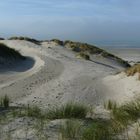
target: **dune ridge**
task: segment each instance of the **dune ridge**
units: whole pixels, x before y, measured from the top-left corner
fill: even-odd
[[[81,117],[81,115],[84,115],[82,119],[85,121],[84,119],[92,120],[95,125],[95,118],[99,119],[99,123],[103,125],[101,119],[108,122],[110,119],[110,115],[109,111],[104,109],[104,103],[110,101],[115,101],[115,105],[122,105],[132,100],[133,99],[138,98],[140,89],[140,82],[137,77],[137,75],[132,76],[128,76],[125,72],[126,66],[116,60],[109,57],[105,57],[100,54],[102,53],[95,53],[95,52],[99,50],[94,48],[94,52],[93,54],[89,53],[89,48],[85,49],[85,45],[83,50],[79,52],[90,56],[88,59],[83,58],[86,56],[80,57],[76,57],[79,53],[76,47],[76,53],[71,46],[61,45],[56,42],[56,40],[48,41],[42,41],[39,45],[33,42],[26,40],[14,40],[2,40],[1,42],[14,49],[19,50],[22,55],[26,56],[26,60],[22,63],[16,64],[14,71],[8,66],[9,70],[5,73],[0,72],[0,96],[7,95],[10,99],[10,105],[13,108],[17,108],[18,114],[23,112],[19,109],[25,108],[25,111],[23,110],[25,117],[18,118],[14,118],[9,124],[4,124],[3,130],[8,130],[9,126],[11,131],[14,127],[11,137],[12,136],[14,140],[17,139],[17,135],[20,138],[27,137],[33,140],[39,137],[36,137],[36,131],[32,132],[32,128],[28,129],[28,135],[25,127],[30,123],[31,127],[35,124],[40,127],[43,124],[48,125],[44,127],[47,132],[45,135],[49,136],[48,140],[58,140],[58,126],[59,126],[65,123],[65,117],[71,117],[75,116]],[[46,116],[57,120],[51,120],[46,123],[42,122],[42,112],[46,112],[44,111],[49,110],[50,112],[49,116]],[[90,109],[94,106],[94,111],[92,110],[85,116],[86,111],[83,105],[85,105]],[[74,115],[72,112],[73,106],[77,108],[80,113],[75,112]],[[27,69],[25,69],[31,62],[28,57],[33,60],[33,65]],[[7,133],[2,135],[0,138],[4,139]],[[83,110],[84,114],[81,114],[81,110]],[[66,104],[68,103],[75,103],[73,104]],[[67,113],[67,110],[71,112]],[[41,131],[42,134],[45,131]],[[26,132],[25,136],[23,132]],[[13,111],[13,116],[15,113]],[[77,123],[74,121],[75,125]],[[87,126],[87,122],[85,125]]]
[[[53,39],[48,42],[53,42],[57,44],[55,45],[58,45],[70,48],[72,49],[72,51],[80,53],[79,55],[84,56],[89,56],[91,53],[91,55],[95,54],[100,55],[106,58],[112,59],[119,62],[121,64],[127,67],[130,67],[130,64],[126,61],[120,58],[119,57],[112,54],[94,45],[86,44],[88,43],[75,42],[68,40],[64,41],[57,39]],[[42,41],[35,39],[27,37],[10,37],[9,40],[23,40],[31,42],[37,44],[35,45],[39,45],[44,42],[46,42],[42,40]],[[82,55],[83,54],[85,55]]]

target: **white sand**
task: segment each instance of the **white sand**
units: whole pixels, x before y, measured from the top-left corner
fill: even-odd
[[[134,98],[138,98],[140,95],[140,81],[138,79],[138,74],[137,74],[134,76],[127,77],[125,73],[123,72],[121,73],[116,75],[108,76],[102,79],[101,80],[99,84],[97,85],[101,88],[98,88],[98,92],[102,93],[105,98],[105,100],[110,100],[110,99],[119,103],[124,104],[129,101],[130,101]]]
[[[13,105],[32,104],[36,104],[42,107],[48,107],[52,105],[59,105],[64,103],[70,101],[80,102],[89,105],[97,105],[109,99],[114,99],[114,100],[123,102],[123,101],[133,97],[135,94],[139,94],[139,82],[135,78],[129,77],[131,78],[126,77],[121,74],[116,76],[112,76],[119,71],[123,70],[123,68],[115,62],[101,57],[96,56],[92,56],[92,61],[87,61],[82,59],[78,59],[75,57],[75,53],[66,48],[64,48],[61,46],[57,46],[52,42],[44,42],[41,46],[25,41],[14,41],[7,40],[1,41],[12,47],[20,51],[24,55],[32,57],[36,61],[32,68],[28,69],[25,71],[9,71],[6,73],[0,73],[0,96],[6,94],[12,98]],[[26,67],[27,63],[20,66],[20,70]]]
[[[99,105],[110,99],[115,101],[119,103],[124,103],[140,95],[140,81],[138,81],[138,75],[127,77],[124,72],[117,74],[116,73],[123,70],[124,68],[114,61],[97,56],[91,56],[92,61],[89,61],[81,59],[77,59],[75,53],[68,49],[61,46],[56,46],[56,44],[52,42],[43,42],[41,46],[36,45],[32,43],[25,41],[14,41],[4,40],[3,42],[9,46],[18,50],[24,55],[31,58],[23,62],[14,64],[9,67],[4,68],[0,65],[0,96],[7,94],[12,100],[11,105],[15,105],[17,106],[31,104],[38,105],[44,109],[48,107],[58,106],[69,101],[76,102],[80,102],[87,105],[98,105],[94,111],[93,117],[108,119],[110,118],[110,113],[102,108],[103,107]],[[34,140],[37,138],[35,137],[36,131],[32,126],[39,124],[36,120],[29,118],[16,118],[11,122],[7,123],[4,125],[0,125],[0,131],[1,134],[0,139],[5,140],[6,133],[1,133],[6,130],[9,132],[11,131],[11,135],[14,140],[19,138],[24,139],[29,139]],[[45,135],[50,136],[48,140],[58,140],[58,129],[65,120],[54,120],[46,124],[45,129]],[[125,54],[126,53],[129,59],[131,52],[126,50]],[[135,51],[134,58],[138,55],[139,51]],[[133,132],[134,128],[133,126],[131,131],[129,132]]]

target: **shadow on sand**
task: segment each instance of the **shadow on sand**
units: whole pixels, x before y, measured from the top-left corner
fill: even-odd
[[[17,60],[7,63],[6,61],[4,64],[0,64],[0,73],[15,72],[24,72],[30,69],[34,66],[35,62],[35,60],[34,59],[30,57],[27,57],[23,60]]]
[[[116,68],[110,65],[99,62],[91,60],[90,61],[95,63],[109,68],[116,69]]]

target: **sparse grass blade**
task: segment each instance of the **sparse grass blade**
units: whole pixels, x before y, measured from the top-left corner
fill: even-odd
[[[86,128],[85,129],[83,133],[82,140],[110,140],[114,139],[112,137],[112,133],[110,132],[112,132],[110,128],[108,123],[107,122],[99,121],[95,122],[97,121],[93,122]]]
[[[104,103],[104,108],[110,110],[115,110],[117,107],[117,105],[115,101],[108,100],[108,101]]]
[[[10,99],[6,94],[5,96],[0,98],[0,106],[6,108],[8,108],[10,103]]]
[[[61,136],[62,138],[60,139],[65,140],[80,140],[82,136],[82,131],[81,133],[82,129],[81,131],[82,127],[82,125],[80,121],[72,119],[68,120],[66,120],[65,124],[62,125],[60,129]]]

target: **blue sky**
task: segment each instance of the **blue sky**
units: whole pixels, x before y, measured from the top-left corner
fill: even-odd
[[[27,36],[40,39],[47,39],[58,38],[63,40],[67,39],[84,42],[93,43],[101,45],[111,44],[116,45],[114,44],[121,45],[139,45],[140,43],[140,0],[68,0],[9,0],[0,0],[0,36],[4,37],[17,36]]]

